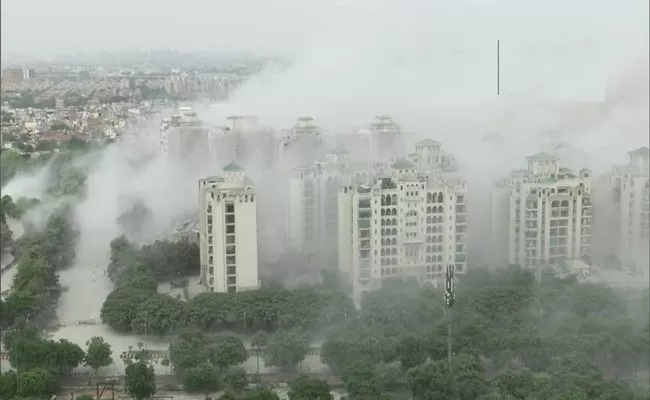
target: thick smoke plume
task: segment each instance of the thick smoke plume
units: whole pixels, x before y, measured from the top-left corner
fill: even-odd
[[[633,1],[611,7],[603,2],[551,2],[479,1],[440,2],[383,0],[354,2],[335,1],[312,26],[305,45],[290,50],[292,64],[281,70],[270,68],[243,85],[227,103],[194,105],[202,120],[225,125],[225,117],[234,114],[256,115],[262,124],[278,129],[289,128],[298,116],[309,115],[329,133],[345,133],[369,123],[376,114],[387,114],[413,133],[411,142],[428,136],[442,142],[446,151],[454,153],[471,185],[470,246],[480,253],[488,228],[487,192],[493,182],[512,168],[524,166],[523,157],[542,150],[558,152],[564,164],[574,168],[589,167],[597,173],[605,172],[615,163],[624,163],[627,151],[648,144],[648,107],[647,2]],[[178,219],[197,211],[197,178],[220,173],[212,164],[199,162],[191,171],[165,161],[158,148],[158,120],[138,130],[135,142],[115,144],[104,151],[87,178],[87,197],[75,208],[81,229],[77,265],[70,273],[88,272],[68,282],[85,288],[60,305],[64,312],[96,318],[103,300],[96,286],[79,283],[100,280],[109,258],[109,242],[123,231],[116,220],[137,201],[149,208],[150,216],[142,241],[151,241],[167,233]],[[285,195],[281,190],[280,168],[265,169],[253,162],[246,166],[254,180],[265,187],[260,195],[267,209],[260,209],[261,231],[280,232],[283,219]],[[29,178],[19,178],[5,189],[7,195],[24,191],[41,183],[42,174]],[[501,41],[501,96],[496,95],[496,39]],[[262,240],[259,245],[273,248],[276,254],[282,253],[281,240],[270,246]],[[81,298],[97,300],[95,304],[77,301]]]

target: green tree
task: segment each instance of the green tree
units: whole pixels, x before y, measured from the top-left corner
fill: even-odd
[[[224,381],[228,388],[235,393],[240,393],[247,387],[249,382],[248,377],[246,371],[242,368],[232,368],[225,372]]]
[[[69,128],[68,125],[62,122],[56,122],[50,125],[50,130],[54,131],[61,130],[66,130]]]
[[[364,361],[360,361],[349,366],[344,370],[341,378],[344,383],[349,394],[356,399],[378,399],[382,392],[382,388],[379,376],[374,366]]]
[[[458,395],[458,391],[451,366],[447,361],[440,361],[434,362],[430,361],[408,371],[408,384],[411,390],[414,400],[443,399],[455,399]]]
[[[333,398],[329,384],[325,381],[306,375],[301,375],[301,376],[291,382],[290,382],[288,395],[290,400],[333,400]]]
[[[217,368],[207,363],[203,363],[195,367],[189,368],[183,375],[183,385],[185,390],[190,391],[204,392],[206,393],[217,391],[220,387],[220,373]]]
[[[155,374],[152,366],[148,365],[144,362],[140,361],[141,362],[132,363],[126,367],[125,371],[124,390],[132,397],[137,400],[142,400],[153,396],[156,392],[156,387]]]
[[[309,349],[309,340],[307,336],[297,331],[278,331],[273,336],[263,353],[264,362],[267,367],[274,366],[286,370],[294,370],[297,365],[303,361]]]
[[[101,317],[102,321],[112,328],[120,332],[130,332],[133,326],[132,321],[138,316],[140,305],[145,304],[151,296],[150,292],[129,287],[118,287],[107,296],[102,306],[101,313]]]
[[[229,391],[224,392],[219,398],[219,400],[238,400],[236,395]]]
[[[17,388],[17,395],[23,397],[38,397],[36,398],[48,397],[56,393],[57,389],[57,383],[55,378],[51,373],[44,369],[36,368],[23,372],[21,372],[18,377]]]
[[[187,371],[204,363],[209,363],[208,356],[206,349],[209,342],[208,335],[198,330],[187,330],[182,332],[170,343],[169,352],[170,361],[175,372],[182,375]]]
[[[413,335],[406,335],[400,339],[397,345],[396,352],[397,358],[401,363],[403,367],[407,370],[417,366],[425,362],[427,358],[426,350],[423,342],[420,338]]]
[[[237,337],[230,335],[217,335],[212,340],[208,349],[208,357],[213,364],[219,367],[221,371],[231,366],[242,364],[244,362],[248,359],[248,353],[243,343]]]
[[[68,150],[75,151],[82,151],[88,149],[88,142],[75,136],[72,136],[66,143],[65,145]]]
[[[54,349],[56,356],[56,363],[59,373],[67,375],[71,373],[73,369],[79,366],[82,362],[85,356],[84,351],[76,344],[64,339],[60,339],[58,343],[55,344]]]
[[[54,150],[58,148],[58,143],[54,141],[50,140],[41,140],[36,144],[35,149],[37,151],[50,151]]]
[[[260,369],[260,357],[263,350],[268,344],[269,340],[269,334],[265,331],[258,331],[252,336],[251,341],[251,345],[256,354],[257,362],[257,372],[259,375]]]
[[[113,363],[111,345],[105,341],[102,337],[95,336],[86,342],[87,348],[85,359],[85,365],[90,366],[96,375],[101,367],[109,366]]]
[[[161,336],[174,330],[182,320],[183,312],[183,304],[173,297],[163,294],[156,293],[149,296],[147,300],[138,306],[137,312],[131,323],[131,331],[136,333],[143,334],[147,333],[156,334]]]
[[[279,396],[269,389],[263,388],[257,388],[247,392],[242,395],[242,400],[281,400]]]
[[[17,390],[17,374],[13,371],[6,371],[0,375],[0,398],[7,399],[11,399],[15,398]]]

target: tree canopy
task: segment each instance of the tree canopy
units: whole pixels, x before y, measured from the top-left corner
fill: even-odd
[[[358,317],[343,328],[332,330],[321,348],[321,359],[343,380],[352,399],[371,399],[389,393],[421,399],[557,399],[583,395],[585,399],[636,398],[630,386],[623,384],[621,378],[634,379],[648,364],[649,337],[645,330],[649,315],[643,315],[633,296],[624,298],[607,286],[577,282],[573,278],[561,279],[546,275],[539,285],[531,273],[517,268],[506,268],[493,274],[482,271],[468,273],[457,287],[457,304],[447,317],[451,318],[454,356],[451,364],[446,360],[447,326],[441,293],[431,288],[397,282],[365,295]]]

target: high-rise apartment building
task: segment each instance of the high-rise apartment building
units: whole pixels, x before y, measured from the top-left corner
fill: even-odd
[[[528,169],[514,171],[508,176],[495,184],[492,196],[492,237],[493,262],[495,266],[516,265],[538,269],[545,266],[561,267],[570,262],[589,257],[592,229],[591,176],[589,169],[581,169],[578,174],[558,165],[559,159],[551,154],[540,153],[527,158]]]
[[[278,155],[281,165],[285,167],[291,167],[295,165],[304,165],[318,159],[324,155],[323,138],[322,131],[313,121],[312,117],[300,117],[294,126],[281,134]]]
[[[221,292],[235,292],[259,289],[258,273],[257,216],[257,201],[255,187],[247,177],[244,170],[236,164],[230,163],[223,168],[224,176],[204,178],[199,181],[199,230],[201,273],[202,282],[210,291]]]
[[[253,116],[234,115],[227,118],[229,124],[221,130],[217,130],[213,131],[210,140],[211,154],[222,163],[227,162],[237,162],[246,165],[252,162],[260,167],[265,168],[271,167],[274,163],[276,159],[277,149],[277,141],[272,130],[259,124],[257,118]]]
[[[594,202],[598,209],[594,235],[594,242],[598,244],[594,250],[600,261],[609,261],[613,258],[617,260],[626,268],[635,269],[643,264],[647,267],[648,262],[650,211],[650,198],[649,167],[650,151],[647,146],[628,152],[629,161],[627,165],[613,167],[611,172],[600,179],[595,185],[595,197]]]
[[[179,107],[179,113],[171,117],[170,121],[163,127],[161,127],[161,144],[163,151],[169,159],[175,162],[185,164],[192,162],[199,163],[209,159],[209,150],[208,129],[198,117],[196,112],[190,107]]]
[[[406,133],[389,115],[381,115],[376,117],[374,122],[370,124],[370,128],[362,131],[369,136],[371,145],[370,152],[375,161],[387,162],[396,157],[402,157],[406,155]]]
[[[383,171],[382,165],[365,164],[352,162],[349,152],[340,148],[326,154],[326,161],[316,161],[304,167],[293,167],[289,173],[289,192],[287,207],[287,240],[290,247],[294,250],[313,255],[328,255],[336,252],[338,229],[338,211],[339,187],[343,185],[349,185],[355,182],[368,182],[375,176]]]
[[[359,307],[363,292],[380,288],[384,280],[396,278],[414,278],[420,282],[437,284],[443,278],[447,265],[454,265],[456,272],[462,274],[466,271],[466,192],[467,186],[465,180],[449,177],[440,170],[421,171],[417,164],[407,159],[400,159],[390,166],[392,172],[366,185],[347,185],[339,189],[338,231],[340,272],[352,287],[354,303]],[[426,141],[419,144],[429,151],[433,151]]]

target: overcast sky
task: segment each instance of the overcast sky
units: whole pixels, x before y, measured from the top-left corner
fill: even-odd
[[[86,0],[1,0],[2,52],[44,54],[99,50],[144,50],[166,48],[191,51],[200,50],[223,52],[248,50],[257,52],[294,54],[316,46],[357,46],[361,43],[396,44],[410,48],[424,41],[473,42],[479,39],[502,40],[557,36],[626,36],[632,34],[648,34],[648,0],[445,0],[230,0],[114,0],[108,1]]]
[[[383,103],[413,107],[417,103],[430,105],[435,97],[448,104],[456,96],[460,102],[494,96],[496,91],[496,39],[501,43],[501,94],[559,100],[602,101],[611,71],[629,64],[645,65],[648,55],[648,0],[309,0],[115,0],[107,1],[85,0],[1,0],[2,54],[18,53],[41,57],[62,53],[126,50],[168,49],[222,53],[246,51],[260,54],[290,56],[294,61],[290,71],[275,75],[271,72],[252,81],[239,92],[232,104],[240,100],[249,109],[256,99],[259,109],[268,110],[274,101],[277,109],[292,104],[305,107],[305,112],[331,107],[333,101],[341,109],[362,103],[370,109],[381,108]]]

